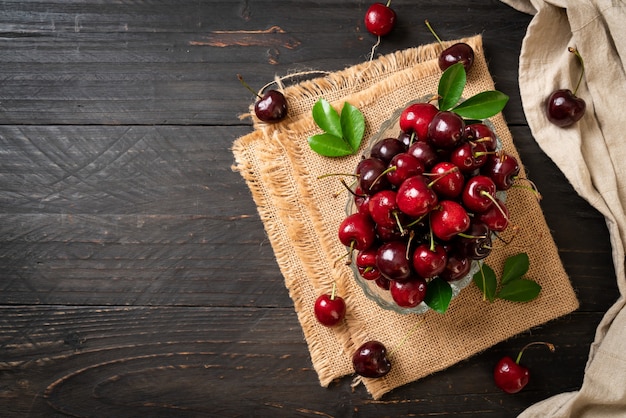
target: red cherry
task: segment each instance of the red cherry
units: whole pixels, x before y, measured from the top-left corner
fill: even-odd
[[[254,107],[255,115],[261,120],[268,123],[275,123],[280,121],[286,117],[288,109],[286,97],[282,93],[276,90],[269,90],[262,96],[254,91],[249,85],[245,83],[242,76],[238,74],[238,78],[242,84],[258,98]]]
[[[381,276],[380,272],[376,266],[376,260],[377,248],[372,247],[366,250],[360,251],[357,255],[355,262],[360,275],[366,280],[376,280]]]
[[[335,326],[341,322],[345,316],[346,306],[344,299],[339,296],[335,295],[336,286],[333,283],[333,290],[331,295],[323,294],[318,297],[314,305],[314,313],[318,322],[325,326],[330,327]]]
[[[405,152],[401,152],[393,157],[389,164],[386,175],[389,182],[393,185],[398,186],[405,180],[410,177],[424,173],[425,169],[423,163],[411,154]]]
[[[424,215],[430,211],[437,203],[438,199],[436,194],[429,186],[424,176],[418,175],[407,179],[399,186],[397,193],[397,201],[399,209],[404,213],[410,216],[417,217]]]
[[[431,184],[433,189],[439,196],[451,199],[460,195],[463,191],[465,180],[464,176],[455,164],[445,161],[443,161],[436,164],[432,169],[432,173],[433,175]]]
[[[399,210],[396,201],[396,191],[386,189],[378,192],[370,198],[368,205],[369,205],[369,213],[373,221],[376,223],[377,227],[393,228],[400,224],[400,219],[402,215]]]
[[[437,107],[430,103],[424,102],[426,103],[415,103],[410,105],[404,109],[400,117],[399,123],[401,131],[410,133],[411,132],[415,133],[416,139],[419,141],[427,141],[428,127],[434,117],[439,111]]]
[[[554,344],[543,342],[532,342],[523,347],[519,353],[515,361],[511,358],[507,356],[503,357],[497,364],[494,370],[494,380],[497,386],[504,391],[511,394],[519,392],[526,386],[529,381],[530,374],[528,368],[524,367],[519,364],[523,352],[531,345],[546,345],[550,351],[554,353],[555,349]]]
[[[380,3],[375,3],[370,6],[366,12],[364,20],[366,29],[372,34],[376,36],[383,36],[388,34],[392,30],[395,25],[396,19],[396,14],[394,10],[389,7],[390,1],[386,4]]]
[[[438,275],[445,269],[447,262],[447,253],[445,249],[442,245],[432,245],[432,249],[430,244],[421,244],[413,252],[412,262],[416,273],[423,278],[428,279]]]
[[[415,277],[402,282],[392,280],[390,287],[390,294],[397,305],[404,308],[413,308],[419,305],[425,298],[427,287],[426,281],[420,277]]]
[[[582,57],[576,49],[569,47],[568,51],[572,53],[577,57],[582,69],[579,79],[574,92],[568,89],[560,89],[553,92],[548,98],[546,105],[546,111],[548,120],[559,127],[567,127],[572,125],[582,118],[586,109],[586,104],[584,100],[576,96],[576,93],[584,75],[584,63]]]
[[[462,193],[462,201],[464,205],[470,212],[481,213],[487,210],[492,204],[493,206],[496,196],[496,185],[489,177],[482,175],[477,175],[470,178],[466,183]]]
[[[486,163],[480,169],[481,174],[490,177],[496,185],[497,190],[508,190],[512,186],[518,175],[521,169],[516,158],[503,151],[488,156]]]
[[[470,219],[464,207],[460,204],[451,200],[444,200],[438,203],[440,204],[430,213],[430,218],[432,230],[436,237],[444,241],[448,241],[455,236],[467,230],[470,225]]]
[[[361,213],[357,212],[346,217],[340,225],[338,235],[340,242],[347,247],[357,250],[364,250],[370,247],[374,244],[376,237],[374,224],[370,217]]]
[[[491,128],[483,123],[478,122],[466,125],[464,134],[467,140],[473,143],[479,143],[483,144],[488,151],[492,152],[496,150],[497,146],[497,138],[495,134]]]
[[[385,376],[391,369],[391,362],[388,360],[386,347],[381,342],[375,341],[368,341],[360,346],[353,354],[352,358],[353,368],[358,375],[369,378],[377,378]]]

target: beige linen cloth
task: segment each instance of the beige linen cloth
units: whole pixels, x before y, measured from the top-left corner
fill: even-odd
[[[560,394],[530,407],[519,416],[524,418],[537,417],[626,417],[626,282],[625,269],[626,225],[626,77],[626,2],[617,0],[502,0],[519,10],[534,15],[524,39],[520,57],[519,82],[523,105],[528,122],[536,141],[565,174],[577,192],[605,216],[610,235],[620,297],[601,321],[591,348],[583,382],[579,391]],[[575,57],[566,50],[571,46],[578,49],[584,59],[586,70],[584,80],[577,95],[585,99],[587,106],[586,114],[576,125],[566,129],[555,127],[547,121],[544,111],[544,99],[554,90],[560,88],[574,89],[580,73],[580,67]]]
[[[477,286],[470,285],[454,300],[445,315],[430,312],[421,316],[399,314],[382,308],[366,297],[356,282],[352,270],[342,262],[335,261],[347,252],[337,238],[337,230],[346,213],[346,203],[350,198],[336,177],[318,178],[326,174],[353,172],[368,143],[378,136],[395,136],[400,132],[397,123],[386,124],[411,101],[435,94],[441,73],[436,61],[442,47],[435,43],[393,53],[328,75],[285,87],[284,92],[290,105],[288,118],[275,125],[264,124],[253,118],[255,130],[234,141],[235,169],[241,173],[250,189],[282,273],[310,351],[312,363],[322,386],[327,386],[336,379],[353,374],[351,355],[365,341],[375,339],[384,343],[390,351],[393,367],[389,374],[379,379],[362,379],[363,384],[376,400],[395,388],[446,368],[515,335],[571,312],[578,307],[578,302],[536,198],[525,190],[516,187],[506,193],[512,223],[521,228],[510,246],[497,242],[487,262],[499,273],[506,257],[521,251],[528,251],[530,262],[529,277],[542,285],[541,295],[530,303],[517,303],[500,300],[493,303],[485,302]],[[367,126],[364,144],[357,155],[341,158],[320,157],[309,148],[306,137],[321,132],[312,119],[311,108],[321,96],[340,109],[345,101],[357,106],[364,114]],[[345,298],[347,306],[346,319],[340,326],[330,329],[319,324],[312,313],[316,296],[331,291],[333,281],[337,284],[338,293]],[[476,51],[476,59],[469,75],[464,97],[495,88],[485,60],[481,35],[465,39]],[[520,158],[502,114],[490,118],[505,150]]]

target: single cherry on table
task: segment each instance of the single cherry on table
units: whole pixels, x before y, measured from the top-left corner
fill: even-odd
[[[376,36],[385,36],[394,28],[396,21],[396,13],[390,6],[391,0],[390,0],[385,4],[378,2],[371,5],[366,12],[364,20],[366,29],[372,34]]]
[[[287,116],[288,108],[287,101],[283,93],[276,90],[269,90],[262,96],[251,88],[244,80],[242,76],[238,74],[238,78],[242,84],[258,98],[254,107],[255,115],[261,120],[268,123],[275,123],[281,121]]]
[[[533,345],[544,345],[552,352],[556,351],[553,344],[545,342],[531,342],[522,348],[515,361],[511,357],[505,356],[498,362],[494,370],[494,380],[497,386],[504,391],[511,394],[519,392],[528,384],[530,376],[529,369],[519,364],[523,353],[527,348]]]
[[[316,318],[319,323],[325,326],[330,327],[336,326],[338,324],[344,319],[346,311],[346,305],[344,299],[336,294],[336,285],[334,282],[331,294],[323,294],[318,297],[314,305],[314,313]]]

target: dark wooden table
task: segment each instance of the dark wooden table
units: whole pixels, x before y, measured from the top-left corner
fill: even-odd
[[[598,323],[617,295],[605,220],[575,193],[562,174],[534,142],[522,111],[517,82],[517,67],[521,42],[531,18],[495,0],[424,2],[393,0],[400,20],[394,32],[384,39],[377,52],[382,54],[434,41],[423,21],[428,18],[444,40],[482,33],[489,66],[498,88],[512,97],[504,113],[529,174],[545,196],[542,205],[566,269],[581,299],[579,311],[499,344],[444,371],[391,392],[379,401],[373,401],[362,386],[352,389],[350,376],[320,388],[298,321],[251,196],[239,173],[233,172],[232,141],[251,131],[251,123],[239,119],[253,98],[239,83],[235,74],[240,73],[257,88],[279,75],[310,69],[333,71],[367,60],[375,39],[366,32],[361,19],[370,2],[349,0],[285,1],[250,0],[16,1],[1,2],[0,51],[0,416],[87,416],[98,417],[225,416],[457,416],[512,417],[539,400],[580,387],[589,347]],[[519,395],[505,395],[492,384],[491,371],[500,355],[512,355],[529,340],[549,340],[558,346],[555,355],[539,349],[524,358],[533,373],[530,384]]]

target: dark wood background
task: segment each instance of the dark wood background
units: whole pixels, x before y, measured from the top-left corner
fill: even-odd
[[[238,119],[253,99],[235,77],[240,72],[255,89],[279,75],[302,70],[339,70],[367,59],[375,39],[364,30],[362,18],[370,2],[353,0],[282,1],[250,0],[20,1],[2,1],[0,8],[0,416],[88,416],[92,417],[235,416],[343,417],[448,415],[453,416],[513,417],[533,403],[580,386],[590,344],[599,320],[617,296],[607,231],[603,218],[576,194],[560,172],[535,143],[526,124],[518,92],[517,67],[522,38],[531,18],[495,0],[423,1],[393,0],[399,24],[376,51],[381,54],[434,41],[423,22],[428,18],[444,40],[482,33],[489,66],[498,88],[512,97],[504,112],[527,170],[544,195],[542,207],[582,306],[575,313],[529,331],[439,373],[393,391],[379,401],[372,401],[362,386],[352,390],[350,376],[321,389],[282,278],[250,194],[239,174],[231,171],[233,140],[252,131],[249,121]],[[515,354],[523,344],[535,340],[549,340],[558,346],[555,355],[538,348],[523,358],[534,374],[525,390],[514,396],[501,393],[492,383],[491,372],[499,356]]]

